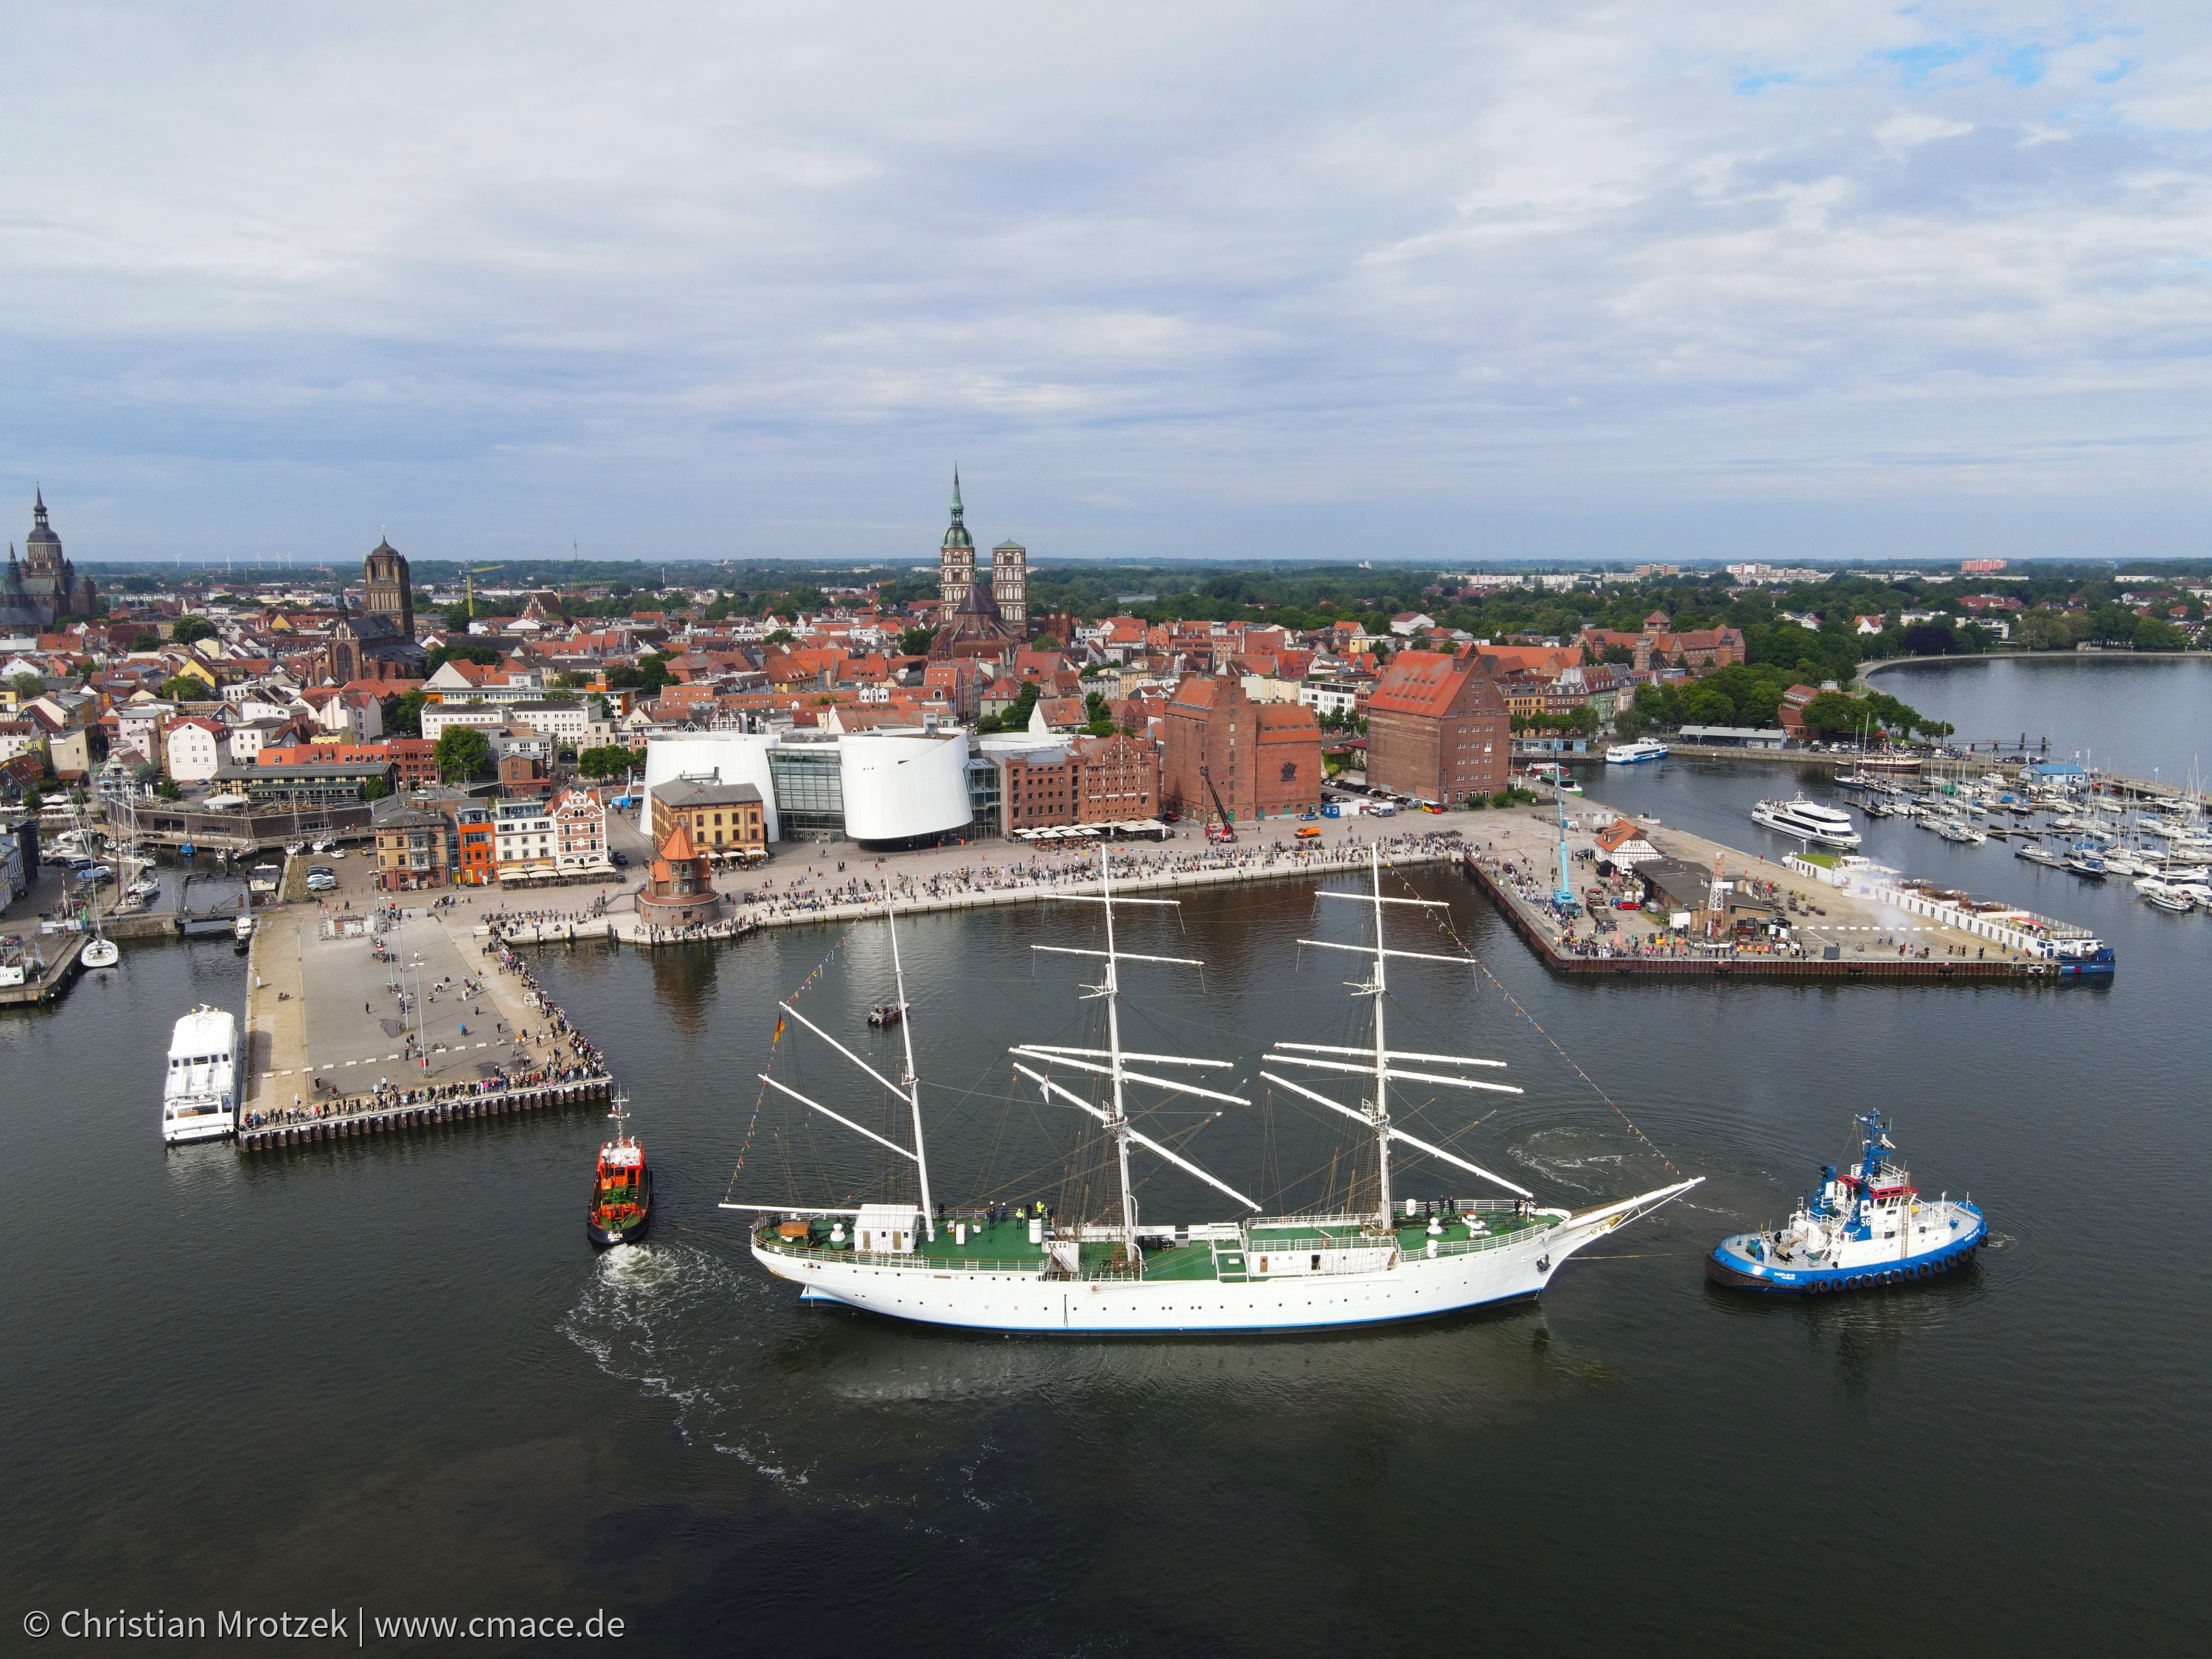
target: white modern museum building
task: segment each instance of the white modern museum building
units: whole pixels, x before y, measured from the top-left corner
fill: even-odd
[[[644,782],[647,792],[678,780],[752,784],[761,792],[769,841],[848,839],[872,848],[927,844],[970,832],[976,821],[968,735],[962,728],[948,729],[896,728],[840,734],[802,731],[682,732],[653,736],[647,743]]]

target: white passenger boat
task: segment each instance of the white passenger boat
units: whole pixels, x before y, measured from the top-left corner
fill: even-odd
[[[169,1051],[162,1105],[161,1131],[164,1140],[172,1144],[225,1138],[234,1133],[237,1117],[241,1067],[237,1020],[229,1012],[203,1005],[179,1018],[174,1028]]]
[[[1630,764],[1665,758],[1669,751],[1667,744],[1650,739],[1641,739],[1625,744],[1610,745],[1605,752],[1607,763]]]
[[[1038,1206],[945,1214],[933,1205],[910,1016],[900,1024],[905,1065],[896,1083],[786,1002],[781,1012],[831,1045],[897,1101],[901,1144],[763,1074],[763,1084],[874,1141],[914,1167],[914,1200],[824,1209],[729,1202],[723,1207],[754,1212],[752,1255],[767,1272],[799,1285],[803,1298],[930,1324],[1011,1333],[1265,1333],[1379,1324],[1539,1296],[1569,1255],[1698,1185],[1690,1180],[1579,1212],[1540,1204],[1528,1189],[1402,1129],[1391,1118],[1396,1084],[1417,1085],[1425,1098],[1443,1090],[1522,1092],[1466,1073],[1503,1061],[1389,1049],[1383,1030],[1389,961],[1474,965],[1470,957],[1386,947],[1385,908],[1441,908],[1435,902],[1382,896],[1378,859],[1370,848],[1371,892],[1324,891],[1320,896],[1370,907],[1374,944],[1302,943],[1362,956],[1367,975],[1354,994],[1371,1000],[1371,1048],[1278,1042],[1260,1074],[1276,1088],[1356,1123],[1373,1149],[1379,1205],[1367,1212],[1266,1216],[1261,1205],[1136,1127],[1135,1115],[1154,1091],[1239,1107],[1249,1099],[1188,1082],[1178,1068],[1231,1071],[1231,1060],[1126,1051],[1120,1035],[1120,979],[1126,963],[1198,969],[1196,960],[1123,953],[1115,945],[1115,910],[1123,905],[1174,906],[1175,901],[1116,897],[1102,850],[1100,892],[1052,896],[1104,907],[1104,951],[1033,946],[1100,963],[1103,982],[1084,988],[1103,1003],[1103,1046],[1016,1045],[1014,1070],[1050,1104],[1066,1106],[1103,1127],[1119,1185],[1118,1213],[1104,1220],[1065,1219]],[[1147,1156],[1176,1166],[1253,1212],[1239,1220],[1181,1224],[1140,1218],[1132,1161]],[[1465,1201],[1395,1198],[1393,1156],[1430,1158],[1514,1196]],[[1358,1109],[1283,1073],[1358,1083]],[[896,1003],[908,1004],[893,932]]]
[[[1750,812],[1754,823],[1803,841],[1849,848],[1857,848],[1861,840],[1848,813],[1800,798],[1786,801],[1771,799],[1759,801]]]

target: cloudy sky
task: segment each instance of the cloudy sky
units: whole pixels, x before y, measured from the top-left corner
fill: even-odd
[[[1414,558],[2186,555],[2205,553],[2212,284],[2212,9],[2196,4],[1673,4],[787,6],[116,6],[15,5],[1,24],[0,525],[20,539],[35,479],[79,557],[356,557],[383,530],[412,555],[495,560],[569,548],[604,558],[929,557],[956,455],[978,532],[1021,537],[1037,557],[1146,555]]]

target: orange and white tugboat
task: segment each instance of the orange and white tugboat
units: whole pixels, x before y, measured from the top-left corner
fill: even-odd
[[[611,1246],[641,1240],[648,1226],[652,1192],[652,1178],[641,1141],[625,1133],[627,1096],[617,1093],[609,1115],[617,1127],[614,1138],[602,1146],[599,1155],[591,1202],[587,1215],[587,1233],[594,1245]]]

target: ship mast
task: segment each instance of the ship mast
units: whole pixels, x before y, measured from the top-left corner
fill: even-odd
[[[1526,1188],[1396,1127],[1390,1118],[1389,1088],[1392,1082],[1422,1082],[1462,1089],[1519,1095],[1521,1088],[1438,1073],[1402,1070],[1395,1062],[1412,1060],[1449,1066],[1504,1068],[1504,1061],[1455,1055],[1389,1049],[1386,1034],[1387,961],[1393,957],[1474,966],[1473,957],[1388,948],[1384,931],[1384,906],[1395,904],[1419,908],[1448,908],[1445,902],[1384,896],[1380,891],[1379,848],[1370,842],[1370,892],[1322,890],[1317,896],[1372,905],[1374,943],[1366,946],[1301,939],[1299,944],[1372,957],[1372,968],[1365,980],[1349,982],[1354,995],[1372,999],[1372,1049],[1279,1041],[1267,1059],[1275,1063],[1358,1075],[1370,1080],[1372,1093],[1358,1111],[1302,1085],[1264,1071],[1261,1074],[1273,1084],[1366,1125],[1374,1135],[1379,1198],[1376,1224],[1389,1229],[1393,1200],[1391,1142],[1401,1141],[1526,1198],[1534,1197]],[[1362,1063],[1322,1056],[1359,1056]]]
[[[884,905],[890,931],[904,1057],[903,1079],[895,1083],[786,1000],[776,1005],[782,1014],[809,1030],[886,1090],[903,1100],[910,1109],[915,1146],[912,1150],[843,1115],[764,1073],[757,1074],[759,1082],[917,1165],[923,1223],[930,1240],[934,1241],[934,1213],[927,1168],[917,1074],[906,1018],[907,1006],[892,905],[888,896]],[[719,1207],[744,1210],[792,1210],[793,1206],[766,1206],[725,1200]],[[854,1213],[844,1210],[812,1210],[805,1212],[821,1214]]]
[[[904,1067],[902,1079],[911,1110],[915,1160],[916,1164],[925,1233],[934,1243],[934,1215],[927,1161],[919,1091],[919,1079],[914,1058],[909,1020],[892,902],[886,895],[885,910],[890,934],[900,1028],[903,1045]]]
[[[1200,960],[1121,952],[1115,943],[1114,908],[1116,904],[1176,908],[1177,901],[1119,897],[1111,893],[1109,859],[1103,846],[1100,849],[1101,890],[1099,894],[1053,894],[1058,901],[1101,903],[1105,908],[1106,951],[1034,945],[1036,951],[1099,958],[1106,963],[1103,984],[1085,987],[1087,998],[1102,998],[1106,1003],[1108,1046],[1104,1050],[1036,1044],[1013,1046],[1009,1052],[1046,1066],[1064,1066],[1109,1079],[1110,1109],[1100,1109],[1042,1073],[1018,1064],[1013,1069],[1038,1085],[1048,1099],[1058,1098],[1100,1121],[1114,1141],[1118,1171],[1122,1243],[1133,1270],[1142,1263],[1138,1240],[1138,1206],[1131,1173],[1130,1146],[1144,1146],[1257,1212],[1261,1206],[1134,1128],[1128,1112],[1127,1085],[1149,1085],[1208,1099],[1249,1106],[1249,1099],[1127,1069],[1126,1061],[1227,1069],[1231,1061],[1153,1054],[1127,1054],[1122,1048],[1118,1020],[1119,964],[1124,961],[1203,968]]]

